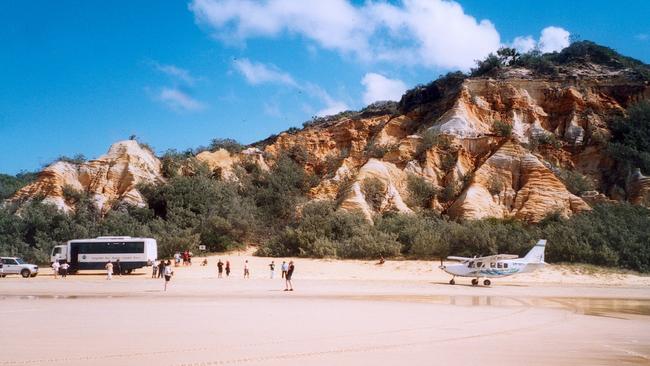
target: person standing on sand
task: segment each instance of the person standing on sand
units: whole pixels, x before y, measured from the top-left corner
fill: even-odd
[[[122,270],[120,261],[121,260],[117,259],[114,266],[115,272],[113,272],[117,274],[117,275],[121,277]]]
[[[227,260],[225,266],[226,276],[229,277],[230,271],[231,273],[230,262],[228,261]]]
[[[109,261],[108,261],[105,266],[105,268],[107,272],[107,280],[111,280],[112,278],[113,268],[113,264]]]
[[[159,264],[158,265],[158,278],[162,278],[163,277],[163,273],[165,268],[165,264],[164,260],[161,259]]]
[[[69,265],[68,263],[64,261],[64,263],[60,265],[61,269],[61,274],[63,278],[66,278],[68,273]]]
[[[248,260],[246,260],[244,266],[244,278],[250,278],[250,272],[248,262]]]
[[[157,275],[158,266],[155,262],[155,260],[152,265],[152,278],[154,278],[155,279]]]
[[[58,276],[60,268],[60,264],[57,260],[52,263],[52,267],[55,280],[56,278],[57,280]]]
[[[222,278],[223,268],[224,265],[222,261],[219,259],[217,264],[218,270],[218,278]]]
[[[282,278],[286,278],[287,270],[288,270],[288,266],[286,262],[284,261],[283,260],[281,267],[281,276]]]
[[[164,286],[164,291],[166,291],[169,280],[170,281],[173,274],[172,266],[170,261],[169,260],[164,268],[164,277],[165,281]]]
[[[290,260],[288,267],[288,268],[285,279],[285,284],[286,286],[284,291],[293,291],[292,283],[291,280],[295,267],[292,260],[291,262]]]
[[[269,265],[270,271],[270,279],[273,279],[274,277],[274,273],[275,265],[273,260]]]

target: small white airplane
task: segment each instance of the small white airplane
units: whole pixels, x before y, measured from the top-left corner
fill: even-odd
[[[478,286],[480,278],[485,278],[484,285],[489,286],[492,282],[487,278],[495,278],[508,276],[526,272],[532,272],[544,266],[544,253],[546,240],[539,240],[535,246],[524,257],[520,259],[517,255],[501,254],[476,258],[449,256],[448,259],[462,262],[458,264],[447,265],[441,264],[439,268],[453,276],[449,283],[454,286],[455,283],[454,277],[474,277],[471,282],[473,286]]]

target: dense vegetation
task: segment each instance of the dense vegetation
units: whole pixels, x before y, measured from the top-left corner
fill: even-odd
[[[5,199],[9,197],[18,190],[23,187],[35,180],[37,175],[36,173],[28,172],[29,173],[24,172],[18,174],[14,176],[4,174],[0,174],[0,201]]]
[[[587,41],[578,41],[573,43],[559,52],[545,53],[535,50],[522,54],[511,48],[502,48],[495,54],[491,54],[483,60],[477,61],[477,66],[471,70],[471,76],[497,76],[500,71],[507,67],[521,67],[526,68],[540,75],[555,76],[559,74],[561,66],[568,66],[575,64],[591,63],[618,69],[628,68],[634,76],[642,80],[650,80],[650,67],[638,60],[622,55],[610,48]]]

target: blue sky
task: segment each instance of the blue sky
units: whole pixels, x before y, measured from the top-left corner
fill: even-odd
[[[301,123],[315,115],[358,108],[376,99],[397,99],[404,89],[430,81],[446,71],[470,68],[472,61],[503,45],[515,45],[523,50],[535,46],[550,50],[563,48],[570,33],[611,47],[625,54],[650,63],[650,2],[572,1],[546,1],[540,2],[463,0],[456,2],[433,0],[377,1],[321,0],[308,1],[292,0],[249,1],[245,0],[148,1],[7,1],[0,7],[0,172],[14,174],[22,170],[35,170],[59,156],[81,153],[92,159],[104,153],[112,142],[135,135],[161,152],[170,148],[183,149],[206,145],[213,137],[233,138],[247,144]]]

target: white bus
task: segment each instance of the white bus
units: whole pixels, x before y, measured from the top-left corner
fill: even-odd
[[[93,239],[77,239],[68,241],[65,245],[54,246],[51,255],[51,262],[57,261],[61,262],[65,261],[70,265],[69,272],[74,273],[80,270],[97,270],[104,269],[108,261],[114,262],[119,259],[122,272],[126,274],[131,272],[135,269],[144,267],[152,264],[157,258],[157,243],[155,239],[151,238],[134,238],[126,236],[115,237],[104,236]]]

